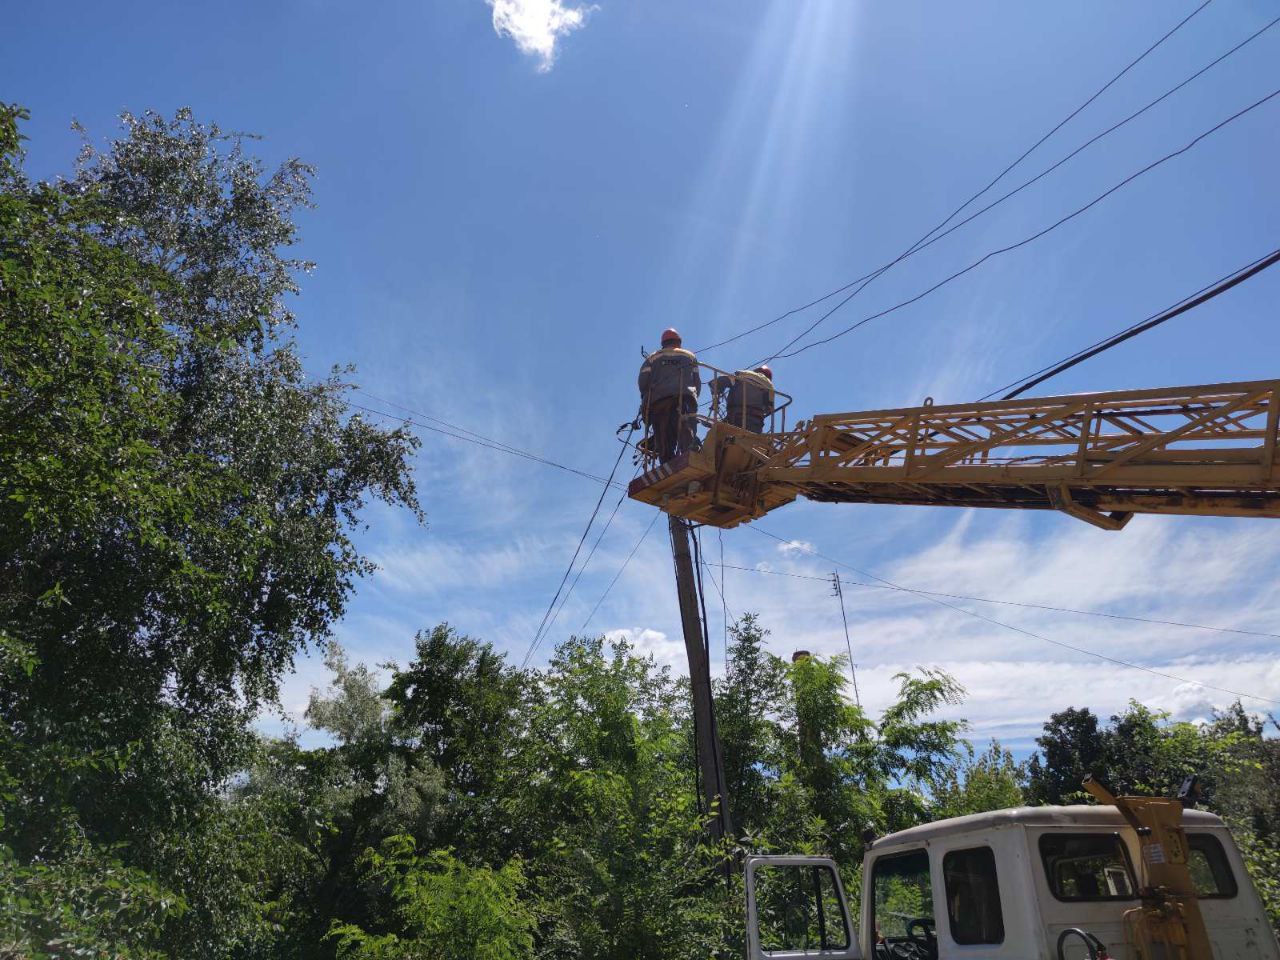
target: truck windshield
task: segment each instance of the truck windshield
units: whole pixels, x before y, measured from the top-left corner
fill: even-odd
[[[876,860],[873,870],[874,914],[875,931],[878,940],[894,941],[914,937],[918,939],[933,934],[933,904],[928,853],[922,849],[906,853],[882,857]]]
[[[1051,833],[1040,836],[1039,847],[1049,887],[1057,899],[1067,901],[1133,900],[1135,887],[1132,872],[1124,845],[1118,834],[1072,834]]]

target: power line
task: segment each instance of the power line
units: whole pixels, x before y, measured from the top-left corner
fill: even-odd
[[[1012,399],[1074,366],[1190,310],[1227,291],[1280,261],[1280,248],[1271,253],[1204,287],[1170,307],[1071,355],[1055,364],[1042,368],[979,399],[986,400],[1005,390],[1011,390],[1000,399]]]
[[[975,269],[987,261],[1031,243],[1079,216],[1124,187],[1163,164],[1189,151],[1202,141],[1235,121],[1280,95],[1280,89],[1277,89],[1204,131],[1182,147],[1163,156],[1125,178],[1087,203],[1042,229],[1014,243],[991,251],[967,266],[955,272],[916,295],[893,306],[872,314],[830,336],[809,343],[789,352],[775,354],[764,359],[769,360],[791,358],[817,346],[824,345],[842,337],[871,321],[893,313],[920,300]],[[852,298],[850,294],[823,317],[829,316]]]
[[[894,260],[871,272],[804,305],[788,311],[770,320],[707,347],[700,348],[699,352],[705,352],[720,347],[766,328],[831,298],[858,284],[863,284],[852,295],[837,305],[837,309],[858,293],[868,284],[897,263],[911,255],[931,243],[930,237],[944,227],[974,201],[983,195],[1062,127],[1086,108],[1134,67],[1160,46],[1207,6],[1211,0],[1204,0],[1204,2],[1117,73],[1085,101],[1023,152],[1020,156],[1003,169],[1000,173],[985,186],[967,199],[949,215],[931,229]],[[778,351],[780,354],[830,316],[834,310],[829,312]],[[1101,138],[1111,131],[1107,131],[1094,140]],[[1192,76],[1180,86],[1196,78]],[[1223,56],[1229,56],[1234,50]],[[1030,183],[1022,185],[1019,190]],[[1051,172],[1053,168],[1044,173]],[[1006,199],[1010,194],[1001,199]]]
[[[569,599],[608,531],[619,510],[623,501],[628,496],[625,489],[616,502],[611,513],[602,527],[588,554],[583,562],[555,612],[546,627],[544,634],[550,631],[567,604]]]
[[[1070,153],[990,203],[923,242],[919,242],[899,257],[858,280],[853,281],[836,293],[865,280],[864,286],[894,265],[919,253],[1026,189],[1056,170],[1088,148],[1140,116],[1234,54],[1280,22],[1277,17],[1212,61],[1136,111],[1086,141]],[[812,331],[841,306],[864,288],[860,286],[857,291],[785,344],[778,352],[780,354]],[[775,357],[768,357],[759,362],[767,362]],[[833,293],[821,299],[828,299]]]
[[[356,387],[355,391],[375,402],[391,407],[420,418],[443,426],[455,432],[467,435],[488,445],[497,446],[520,456],[535,456],[511,445],[475,432],[442,419],[391,400],[383,398],[373,394],[362,387]]]
[[[609,486],[625,489],[625,485],[524,450],[479,435],[460,427],[446,429],[426,423],[412,416],[401,416],[360,404],[350,400],[341,399],[342,403],[350,408],[389,419],[409,423],[417,427],[458,440],[546,465]],[[403,410],[409,409],[396,404],[391,404]]]
[[[595,520],[618,467],[628,447],[625,443],[620,445],[619,452],[609,476],[593,509],[568,565],[538,629],[522,661],[522,668],[526,667],[545,635],[548,621],[565,585]]]
[[[662,515],[660,511],[655,511],[648,525],[634,545],[621,566],[600,597],[579,629],[584,630],[627,568],[636,553],[651,531],[658,517]]]
[[[856,666],[853,655],[849,630],[843,596],[842,584],[837,572],[833,571],[832,580],[835,596],[838,598],[842,620],[843,628],[849,660],[851,678],[856,705],[860,708],[862,707],[856,676]]]
[[[922,596],[942,597],[950,599],[1102,618],[1162,626],[1169,626],[1269,639],[1280,640],[1280,634],[1251,630],[1110,613],[1103,611],[1072,608],[1027,602],[1004,600],[987,597],[965,595],[912,588],[841,578],[841,585],[893,591]],[[831,577],[726,564],[726,569],[811,581],[831,582]]]
[[[957,605],[932,594],[895,584],[888,580],[821,553],[806,545],[801,545],[801,549],[815,556],[851,570],[860,575],[876,581],[888,587],[921,596],[933,603],[943,606],[987,623],[1013,631],[1034,639],[1131,669],[1184,684],[1190,684],[1243,699],[1248,699],[1269,703],[1280,704],[1280,700],[1229,689],[1182,677],[1044,636]],[[779,542],[790,544],[795,543],[756,526],[747,528]]]
[[[411,414],[447,425],[449,430],[423,422],[412,416],[404,418],[350,401],[343,401],[348,407],[394,420],[403,420],[418,427],[462,441],[548,465],[602,484],[604,488],[564,576],[523,661],[522,666],[527,664],[543,638],[563,609],[564,603],[552,616],[552,611],[561,593],[603,501],[604,493],[611,487],[621,489],[623,493],[569,589],[572,592],[617,512],[628,488],[624,485],[613,480],[623,453],[630,447],[629,436],[622,441],[622,448],[610,476],[606,479],[509,445],[399,404],[376,397],[361,390],[366,396]],[[580,627],[584,631],[650,532],[659,513],[655,512],[654,517]],[[551,624],[546,623],[551,615]]]
[[[724,583],[724,576],[722,571],[719,583],[714,575],[714,565],[704,561],[706,572],[722,601],[724,621],[724,647],[725,651],[724,658],[727,662],[728,627],[730,612],[727,606],[726,591],[727,584]]]
[[[717,585],[722,601],[722,615],[724,627],[723,643],[725,658],[727,662],[728,628],[729,622],[727,600],[727,583],[724,572],[724,552],[723,529],[717,527],[717,536],[719,551],[720,573],[720,579],[724,586],[723,590]],[[714,584],[716,578],[712,577]]]

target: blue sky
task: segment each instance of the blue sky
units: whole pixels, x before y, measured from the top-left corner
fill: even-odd
[[[595,473],[607,471],[617,451],[612,431],[632,414],[640,347],[674,324],[696,348],[773,317],[895,257],[1195,7],[1193,3],[943,4],[841,0],[598,0],[422,0],[360,5],[288,0],[271,3],[27,3],[9,11],[0,67],[2,94],[31,108],[29,168],[41,176],[67,170],[75,152],[74,117],[100,142],[115,134],[118,111],[193,107],[200,118],[258,134],[268,162],[296,154],[317,165],[316,209],[302,215],[303,254],[319,263],[297,303],[300,347],[314,372],[351,360],[369,393]],[[1153,312],[1274,248],[1280,222],[1278,97],[1034,244],[992,261],[912,306],[774,367],[800,414],[972,399]],[[1122,534],[1103,533],[1061,516],[797,503],[761,525],[798,543],[791,550],[743,528],[723,535],[726,563],[823,576],[832,569],[808,547],[913,587],[1280,633],[1280,526],[1260,521],[1138,517]],[[427,433],[416,464],[429,524],[376,508],[361,541],[383,569],[362,584],[337,635],[355,659],[407,659],[415,630],[446,620],[522,659],[600,488],[563,472]],[[850,586],[847,599],[864,701],[884,705],[896,671],[919,663],[947,667],[969,688],[974,731],[1025,748],[1049,712],[1074,703],[1113,713],[1130,697],[1194,718],[1229,697],[1092,660],[909,597]],[[1280,85],[1280,26],[1021,194],[886,274],[820,328],[828,333],[913,295],[983,254],[1036,231]],[[1280,376],[1277,270],[1057,379],[1052,393]],[[1034,632],[1220,686],[1280,699],[1274,639],[969,604]],[[1001,181],[1006,189],[1035,174],[1280,15],[1280,3],[1215,1]],[[728,608],[761,612],[777,650],[843,651],[838,608],[823,583],[728,570]],[[678,621],[665,537],[659,524],[596,615],[591,630],[622,631],[679,669]],[[647,507],[625,501],[542,651],[580,625],[652,517]],[[810,312],[705,356],[723,367],[743,364],[775,350],[816,316]],[[285,686],[285,708],[296,716],[324,671],[308,658]]]

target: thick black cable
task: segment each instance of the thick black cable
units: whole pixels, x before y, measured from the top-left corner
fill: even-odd
[[[702,570],[704,564],[698,530],[690,525],[693,543],[696,586],[700,608],[703,654],[707,677],[712,748],[715,752],[714,765],[717,777],[717,795],[720,801],[717,814],[722,834],[726,837],[730,835],[729,825],[730,821],[722,748],[716,715],[714,692],[710,682],[710,644],[708,619],[706,609]]]
[[[709,667],[710,657],[710,647],[708,618],[706,611],[704,587],[702,577],[703,562],[699,534],[697,529],[691,527],[691,537],[693,544],[695,575],[701,618],[703,652]]]
[[[625,442],[619,446],[619,452],[609,476],[593,509],[564,574],[529,648],[522,661],[522,669],[527,666],[546,634],[547,623],[571,573],[582,548],[599,512],[602,503],[624,454],[628,448]]]
[[[697,351],[701,353],[720,347],[766,328],[831,298],[860,283],[865,286],[895,264],[916,252],[938,231],[942,229],[973,202],[983,195],[1062,127],[1085,109],[1107,90],[1205,8],[1212,0],[1205,1],[1110,79],[1085,101],[1033,144],[986,185],[967,199],[951,213],[893,261],[806,304],[788,311],[768,321]],[[809,328],[778,351],[779,355],[831,315],[827,313]],[[862,290],[861,287],[841,304]]]
[[[1182,677],[1044,636],[1022,628],[951,603],[934,595],[896,584],[886,579],[819,552],[806,545],[801,545],[801,549],[815,556],[851,570],[862,576],[876,581],[888,587],[920,596],[931,602],[993,625],[1008,629],[1031,638],[1124,667],[1184,684],[1191,684],[1201,688],[1231,695],[1240,699],[1249,699],[1267,703],[1280,704],[1280,700],[1237,691]],[[788,544],[796,543],[753,525],[748,528],[774,540]]]
[[[982,397],[979,402],[989,399],[1004,390],[1010,390],[1000,398],[1006,400],[1015,398],[1028,390],[1077,365],[1190,310],[1222,294],[1280,261],[1280,247],[1269,254],[1204,287],[1175,304],[1119,332],[1077,352],[1055,364],[1043,368],[1019,380],[1006,385]]]
[[[793,357],[816,347],[827,344],[848,334],[869,322],[893,313],[915,303],[980,266],[989,260],[1027,245],[1069,222],[1134,181],[1167,162],[1191,150],[1202,141],[1242,117],[1280,95],[1280,89],[1277,89],[1211,127],[1180,148],[1161,157],[1120,181],[1082,206],[1038,231],[1016,242],[992,251],[912,297],[868,316],[832,335],[809,343],[789,352],[776,354],[764,359],[768,361]],[[851,299],[851,294],[830,310],[824,317],[829,316]]]

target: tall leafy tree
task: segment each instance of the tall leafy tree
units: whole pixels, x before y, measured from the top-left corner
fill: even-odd
[[[769,819],[770,784],[780,774],[783,764],[783,746],[779,713],[786,698],[786,669],[782,662],[765,649],[768,634],[754,614],[749,613],[731,625],[725,677],[716,687],[716,720],[722,743],[728,793],[731,799],[733,823],[737,829],[749,836],[759,831]]]
[[[408,460],[416,441],[405,431],[383,429],[345,413],[342,378],[309,379],[288,339],[288,298],[304,265],[288,256],[297,209],[306,203],[309,169],[294,160],[269,173],[233,138],[181,111],[174,118],[125,116],[124,135],[100,152],[87,147],[75,177],[57,184],[31,183],[21,171],[17,108],[0,108],[0,637],[28,656],[31,668],[0,688],[0,711],[14,745],[5,760],[17,784],[1,838],[19,865],[58,861],[60,831],[71,821],[94,849],[121,850],[123,868],[142,870],[184,898],[189,909],[164,927],[168,952],[209,957],[248,947],[265,921],[254,899],[259,861],[240,843],[242,810],[226,807],[221,787],[254,756],[248,720],[268,700],[298,651],[325,638],[358,577],[371,568],[352,540],[361,508],[371,496],[418,511]],[[63,755],[103,758],[64,777],[65,765],[15,760]]]
[[[450,800],[442,810],[439,836],[444,843],[495,853],[510,848],[511,828],[501,807],[502,775],[525,723],[531,678],[508,666],[490,644],[462,635],[444,623],[415,636],[415,659],[394,674],[386,692],[396,734],[407,749],[431,763],[441,774]]]
[[[1086,774],[1092,773],[1106,782],[1111,777],[1106,765],[1107,745],[1097,717],[1087,708],[1069,708],[1051,715],[1044,725],[1044,733],[1036,739],[1041,751],[1030,759],[1028,771],[1028,800],[1038,804],[1059,804],[1084,799],[1080,783]]]

